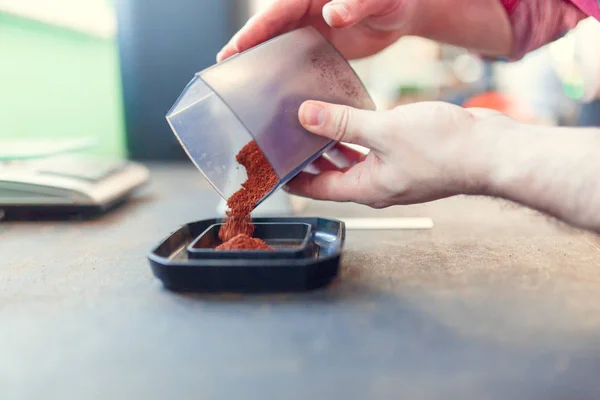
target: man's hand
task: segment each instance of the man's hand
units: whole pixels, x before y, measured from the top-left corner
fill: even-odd
[[[312,25],[321,32],[349,59],[365,57],[378,52],[393,43],[404,33],[408,31],[408,21],[416,21],[415,9],[416,2],[406,2],[402,0],[348,0],[344,1],[312,0],[276,0],[263,12],[253,17],[231,40],[218,55],[217,59],[220,61],[236,53],[241,52],[283,33],[303,26]]]
[[[304,103],[299,112],[299,119],[305,128],[314,133],[337,141],[357,144],[371,150],[366,157],[347,148],[343,150],[346,156],[355,165],[341,170],[325,160],[319,160],[317,166],[322,172],[318,174],[302,173],[289,184],[287,190],[291,193],[323,200],[357,202],[377,208],[430,201],[458,194],[468,194],[500,197],[517,202],[546,213],[577,226],[600,232],[600,129],[572,129],[539,127],[522,124],[494,111],[479,109],[467,109],[440,102],[418,103],[383,112],[365,111],[342,106],[310,101]]]
[[[480,117],[462,108],[445,103],[433,102],[418,103],[383,112],[366,111],[318,102],[305,102],[299,112],[300,121],[306,129],[314,133],[337,141],[356,144],[370,149],[369,155],[361,159],[357,156],[351,158],[356,164],[349,169],[339,170],[319,164],[320,174],[302,173],[288,185],[288,192],[322,200],[349,201],[365,204],[377,208],[430,201],[457,194],[477,192],[486,179],[484,170],[473,170],[465,158],[470,151],[469,134],[480,119],[492,117]]]
[[[300,27],[310,25],[322,32],[347,59],[363,58],[375,54],[393,43],[403,35],[416,35],[467,48],[492,56],[503,56],[509,54],[512,46],[512,35],[508,18],[499,0],[333,0],[274,0],[272,4],[262,12],[250,19],[247,23],[218,54],[217,60],[221,61],[235,54],[249,49],[276,36]]]

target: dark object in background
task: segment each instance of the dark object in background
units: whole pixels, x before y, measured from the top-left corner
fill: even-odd
[[[127,145],[130,158],[137,160],[187,160],[186,156],[166,122],[165,115],[180,94],[181,90],[194,74],[214,64],[217,53],[241,25],[248,15],[246,1],[233,0],[206,1],[202,0],[117,0],[115,5],[118,19],[118,39],[127,135]]]
[[[600,99],[586,104],[583,104],[580,109],[580,113],[577,122],[577,126],[586,127],[600,127]]]
[[[341,221],[318,218],[258,218],[253,220],[257,225],[271,223],[270,232],[264,232],[264,236],[268,236],[272,239],[282,234],[287,228],[282,229],[281,224],[308,224],[312,227],[305,248],[309,253],[295,254],[300,257],[289,258],[289,250],[276,249],[260,257],[259,253],[249,257],[247,252],[235,252],[238,257],[227,251],[214,251],[212,256],[196,252],[195,256],[200,258],[189,258],[189,245],[213,225],[223,223],[223,219],[212,219],[190,223],[177,230],[155,248],[148,256],[154,274],[168,290],[181,292],[234,293],[249,293],[300,292],[313,290],[326,286],[338,275],[341,255],[344,247],[345,237],[345,224]],[[290,235],[286,234],[279,239],[288,239]]]

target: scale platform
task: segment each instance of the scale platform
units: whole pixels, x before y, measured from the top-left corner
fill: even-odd
[[[62,217],[75,215],[88,216],[102,214],[125,202],[136,190],[148,182],[150,173],[145,167],[135,162],[119,160],[110,160],[79,154],[67,154],[42,158],[0,162],[0,214],[4,213],[4,219],[29,219]]]

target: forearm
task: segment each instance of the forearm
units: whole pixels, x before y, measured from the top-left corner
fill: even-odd
[[[475,134],[478,140],[479,154],[476,158],[478,165],[473,166],[483,173],[478,190],[480,194],[504,198],[543,212],[572,225],[600,233],[600,129],[551,128],[525,125],[514,123],[500,123],[493,127],[485,127],[485,122]]]
[[[558,38],[572,28],[587,15],[571,2],[563,0],[419,0],[414,19],[415,22],[409,34],[420,36],[441,42],[461,47],[488,57],[498,57],[519,60],[526,54]]]
[[[512,32],[508,15],[499,0],[419,0],[419,10],[415,19],[418,23],[414,27],[415,32],[410,34],[461,47],[490,56],[498,56],[502,57],[510,55],[512,48]]]
[[[497,0],[502,6],[509,18],[512,34],[512,48],[507,57],[512,60],[518,60],[528,53],[558,38],[569,30],[575,27],[579,21],[588,15],[575,6],[572,1],[564,0]],[[493,54],[481,53],[488,56],[493,56]],[[582,0],[576,0],[573,2],[579,2]]]

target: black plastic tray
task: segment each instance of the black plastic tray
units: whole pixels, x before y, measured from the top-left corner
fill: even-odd
[[[244,257],[226,258],[214,251],[215,258],[205,257],[198,259],[190,258],[188,252],[189,245],[212,225],[224,223],[223,219],[211,219],[189,223],[173,233],[155,248],[148,256],[154,275],[161,280],[166,289],[175,291],[196,292],[262,293],[277,292],[296,292],[318,289],[328,284],[337,276],[345,239],[345,225],[341,221],[318,218],[257,218],[252,221],[257,224],[264,223],[291,224],[305,223],[311,225],[311,232],[307,247],[312,250],[300,258],[290,258],[272,257],[272,252],[265,252],[265,257],[253,258]]]
[[[227,259],[238,258],[247,259],[278,258],[303,258],[309,256],[313,250],[311,245],[312,243],[311,237],[312,225],[304,223],[276,223],[271,222],[267,223],[255,223],[255,230],[253,236],[264,241],[276,251],[261,250],[247,251],[249,250],[226,251],[215,251],[215,247],[223,243],[218,236],[219,231],[223,224],[215,224],[210,226],[187,247],[188,257],[194,259],[219,258]]]

